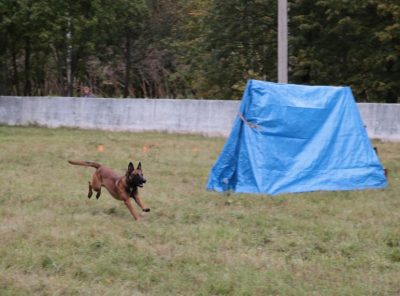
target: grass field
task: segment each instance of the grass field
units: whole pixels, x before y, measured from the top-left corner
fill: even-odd
[[[113,133],[109,132],[0,126],[0,295],[400,295],[400,144],[376,142],[383,163],[389,170],[389,188],[375,191],[327,192],[277,196],[243,195],[223,195],[205,191],[208,173],[224,144],[224,139],[195,136],[148,133]],[[143,200],[152,210],[139,223],[135,222],[122,202],[114,200],[105,190],[99,200],[87,198],[87,182],[94,169],[68,165],[67,159],[79,159],[97,161],[123,173],[130,159],[136,164],[140,160],[148,182],[141,191]],[[99,145],[103,145],[104,150],[99,152]]]

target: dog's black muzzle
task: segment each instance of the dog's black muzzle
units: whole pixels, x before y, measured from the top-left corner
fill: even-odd
[[[141,184],[140,184],[137,186],[142,188],[144,183],[146,183],[147,180],[145,179],[143,179]]]

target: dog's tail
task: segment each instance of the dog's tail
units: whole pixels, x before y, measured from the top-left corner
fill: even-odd
[[[84,161],[72,160],[68,160],[69,163],[73,165],[87,166],[96,168],[97,170],[101,165],[99,164],[94,162]]]

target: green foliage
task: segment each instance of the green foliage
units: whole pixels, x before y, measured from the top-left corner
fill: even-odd
[[[276,1],[261,1],[255,0],[249,1],[232,0],[228,1],[214,1],[207,12],[206,23],[204,30],[205,36],[203,43],[204,50],[209,53],[205,58],[203,67],[206,74],[206,85],[215,85],[205,96],[210,97],[217,97],[227,99],[240,98],[245,82],[250,78],[255,78],[267,80],[275,80],[276,56]]]
[[[400,78],[400,29],[400,6],[397,1],[380,1],[374,0],[364,1],[304,1],[292,2],[290,12],[293,16],[290,28],[291,36],[290,45],[292,70],[291,77],[293,82],[302,83],[344,85],[351,85],[358,101],[372,102],[371,101],[396,103],[399,99],[400,86],[397,82]]]
[[[277,0],[178,0],[115,0],[66,1],[46,0],[16,0],[0,2],[0,32],[2,39],[0,46],[0,94],[17,95],[79,95],[83,85],[91,86],[97,96],[134,97],[239,99],[247,81],[249,78],[276,81],[277,39]],[[399,103],[400,85],[400,5],[398,0],[317,0],[291,0],[289,4],[289,81],[293,83],[337,85],[351,85],[357,101]]]

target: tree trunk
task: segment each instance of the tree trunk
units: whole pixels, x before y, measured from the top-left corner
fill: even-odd
[[[130,74],[131,70],[131,41],[130,30],[127,30],[126,35],[126,46],[125,51],[126,49],[125,56],[126,61],[125,66],[125,83],[124,88],[123,97],[126,98],[129,96]]]
[[[67,96],[70,97],[72,96],[73,87],[72,86],[72,60],[71,53],[72,49],[71,45],[67,45],[67,50],[66,65],[67,91]]]
[[[57,89],[57,94],[64,96],[66,95],[64,85],[64,75],[65,71],[63,69],[63,65],[62,54],[52,45],[49,46],[51,47],[57,68],[57,79],[55,79],[56,83],[55,89]],[[54,91],[50,85],[49,89],[50,91]]]
[[[6,88],[7,90],[7,74],[6,72],[7,68],[5,62],[1,61],[0,62],[0,95],[6,95],[7,93]]]
[[[15,48],[15,44],[13,44],[12,49],[12,58],[13,76],[12,83],[15,90],[15,94],[18,96],[20,95],[19,84],[18,72],[17,59],[17,54]]]
[[[73,64],[72,57],[72,38],[71,19],[68,12],[67,14],[67,18],[68,18],[67,24],[66,41],[66,64],[67,92],[67,96],[71,98],[73,90],[72,84],[73,86],[72,77],[72,62]]]
[[[30,96],[31,94],[31,87],[32,89],[31,80],[31,42],[30,38],[26,38],[25,43],[25,65],[24,76],[25,80],[24,89],[24,95],[26,96]]]

